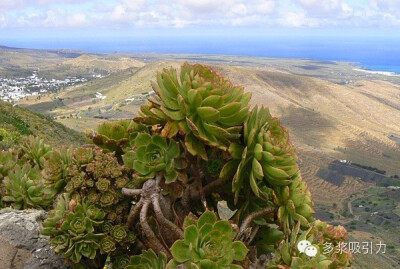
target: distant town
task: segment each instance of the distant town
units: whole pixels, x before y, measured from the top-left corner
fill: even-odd
[[[33,71],[32,75],[28,77],[14,78],[0,78],[0,100],[13,103],[17,102],[19,100],[29,96],[39,96],[46,93],[55,92],[64,87],[71,86],[81,83],[87,82],[89,80],[86,78],[81,78],[69,76],[62,80],[56,79],[47,79],[39,77],[37,71]],[[101,78],[105,75],[97,74],[92,74],[92,78]]]

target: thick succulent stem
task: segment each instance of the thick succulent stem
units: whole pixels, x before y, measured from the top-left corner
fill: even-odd
[[[228,178],[220,178],[216,180],[211,182],[203,187],[203,191],[204,195],[207,195],[211,193],[216,191],[216,190],[224,185],[225,185],[228,180]],[[191,200],[192,199],[199,199],[201,195],[202,194],[198,191],[193,191],[193,190],[189,192]]]
[[[174,235],[178,239],[182,239],[183,237],[183,231],[177,226],[172,222],[165,218],[165,217],[161,209],[161,207],[159,201],[159,194],[154,194],[151,198],[152,203],[154,212],[155,213],[155,217],[160,224],[168,228]]]
[[[134,221],[139,214],[141,209],[143,205],[143,200],[139,200],[139,202],[135,204],[133,208],[131,210],[128,217],[127,224],[126,224],[129,229],[132,227]]]
[[[205,194],[202,183],[201,174],[200,175],[201,168],[200,161],[200,157],[196,157],[196,162],[193,170],[195,179],[195,181],[197,184],[199,195],[205,209],[207,209],[207,205],[206,201]]]
[[[267,207],[258,211],[256,211],[248,215],[244,220],[241,226],[240,227],[239,233],[237,234],[236,239],[238,239],[242,237],[255,218],[262,216],[266,214],[275,212],[277,209],[277,207],[271,206],[272,207]]]
[[[122,194],[126,196],[137,196],[141,195],[142,191],[142,189],[134,189],[122,188]]]
[[[156,251],[156,252],[160,252],[169,253],[162,244],[157,238],[153,231],[148,223],[147,218],[148,210],[151,203],[150,201],[145,201],[141,209],[140,216],[140,223],[144,233],[148,241],[151,245],[152,249]]]

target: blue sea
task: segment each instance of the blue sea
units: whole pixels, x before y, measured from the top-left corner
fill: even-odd
[[[193,32],[182,34],[178,32],[150,33],[142,33],[135,35],[103,36],[83,35],[79,37],[27,38],[18,38],[3,40],[0,36],[0,44],[15,47],[37,48],[44,49],[76,49],[94,52],[146,52],[179,53],[220,54],[284,58],[297,58],[319,60],[349,61],[369,70],[396,72],[400,74],[400,35],[394,35],[389,32],[381,33],[364,33],[360,34],[349,32],[341,33],[337,31],[331,34],[325,32],[313,34],[292,31],[287,33],[276,31],[272,34],[248,33],[232,33],[219,34],[210,30],[208,34],[203,31],[199,33]]]

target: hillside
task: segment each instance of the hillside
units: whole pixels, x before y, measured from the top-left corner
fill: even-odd
[[[387,188],[372,187],[376,182],[367,182],[356,174],[348,174],[332,169],[332,163],[340,159],[385,171],[385,176],[400,175],[400,124],[400,94],[400,86],[387,81],[362,77],[356,79],[348,78],[351,82],[344,84],[314,77],[294,74],[283,69],[248,65],[238,66],[212,63],[213,68],[231,79],[234,84],[243,86],[253,94],[252,105],[264,105],[270,108],[272,114],[280,118],[283,124],[290,130],[291,138],[297,149],[302,174],[312,193],[316,204],[317,216],[325,220],[334,219],[336,224],[341,224],[349,229],[351,238],[360,242],[364,240],[381,240],[392,247],[388,255],[368,257],[368,259],[356,259],[358,268],[367,268],[368,264],[382,264],[383,269],[400,262],[393,259],[400,254],[397,247],[400,239],[396,230],[400,222],[393,214],[398,214],[398,202],[395,198],[384,201],[379,199],[387,195]],[[93,128],[102,121],[123,118],[131,118],[135,116],[139,107],[152,92],[150,81],[154,80],[155,74],[163,68],[168,66],[179,67],[180,61],[153,62],[139,68],[127,69],[94,81],[68,88],[61,92],[42,99],[41,103],[29,104],[29,108],[56,117],[58,121],[76,130],[81,131],[87,128]],[[96,97],[96,91],[107,97],[102,100]],[[359,205],[370,204],[367,211]],[[380,212],[382,216],[373,215],[369,212]],[[394,195],[400,195],[400,191],[393,190]],[[328,66],[324,73],[329,73]]]
[[[82,144],[84,142],[81,134],[66,127],[65,126],[46,117],[18,107],[14,107],[7,103],[0,101],[0,128],[2,128],[9,132],[17,133],[20,135],[32,135],[37,136],[45,140],[49,144],[55,146],[75,144],[74,145]]]
[[[67,65],[74,67],[78,67],[88,69],[98,69],[105,70],[109,72],[115,72],[126,69],[134,67],[141,67],[145,65],[145,64],[139,61],[129,58],[109,59],[105,58],[95,57],[91,55],[82,55],[76,58],[64,61],[61,65]]]
[[[19,48],[13,48],[0,46],[0,77],[23,77],[30,76],[33,70],[39,70],[40,75],[49,79],[62,79],[68,76],[90,77],[93,74],[103,73],[105,74],[119,71],[130,68],[138,67],[142,67],[144,63],[127,55],[123,57],[106,54],[96,53],[90,53],[82,51],[61,49],[62,50],[43,50]]]

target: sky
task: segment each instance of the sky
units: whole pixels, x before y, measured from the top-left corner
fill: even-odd
[[[276,51],[269,56],[284,57],[313,57],[315,51],[328,54],[335,49],[335,58],[357,60],[358,49],[361,45],[372,44],[363,54],[364,58],[369,56],[374,49],[380,49],[383,54],[376,54],[376,59],[393,60],[393,50],[400,47],[400,1],[394,0],[0,0],[0,44],[15,47],[83,49],[93,51],[148,51],[173,52],[218,53],[254,55],[269,55],[266,50]],[[357,57],[344,57],[350,53]],[[346,53],[342,47],[347,44]]]
[[[221,29],[228,31],[243,28],[260,29],[289,28],[348,28],[368,28],[373,29],[392,28],[400,26],[400,1],[394,0],[228,0],[100,0],[0,0],[0,30],[2,34],[16,35],[20,32],[39,32],[48,33],[56,29],[63,29],[64,34],[71,34],[85,30],[92,30],[100,35],[105,32],[144,31],[151,29],[157,29],[161,32],[170,29]]]

